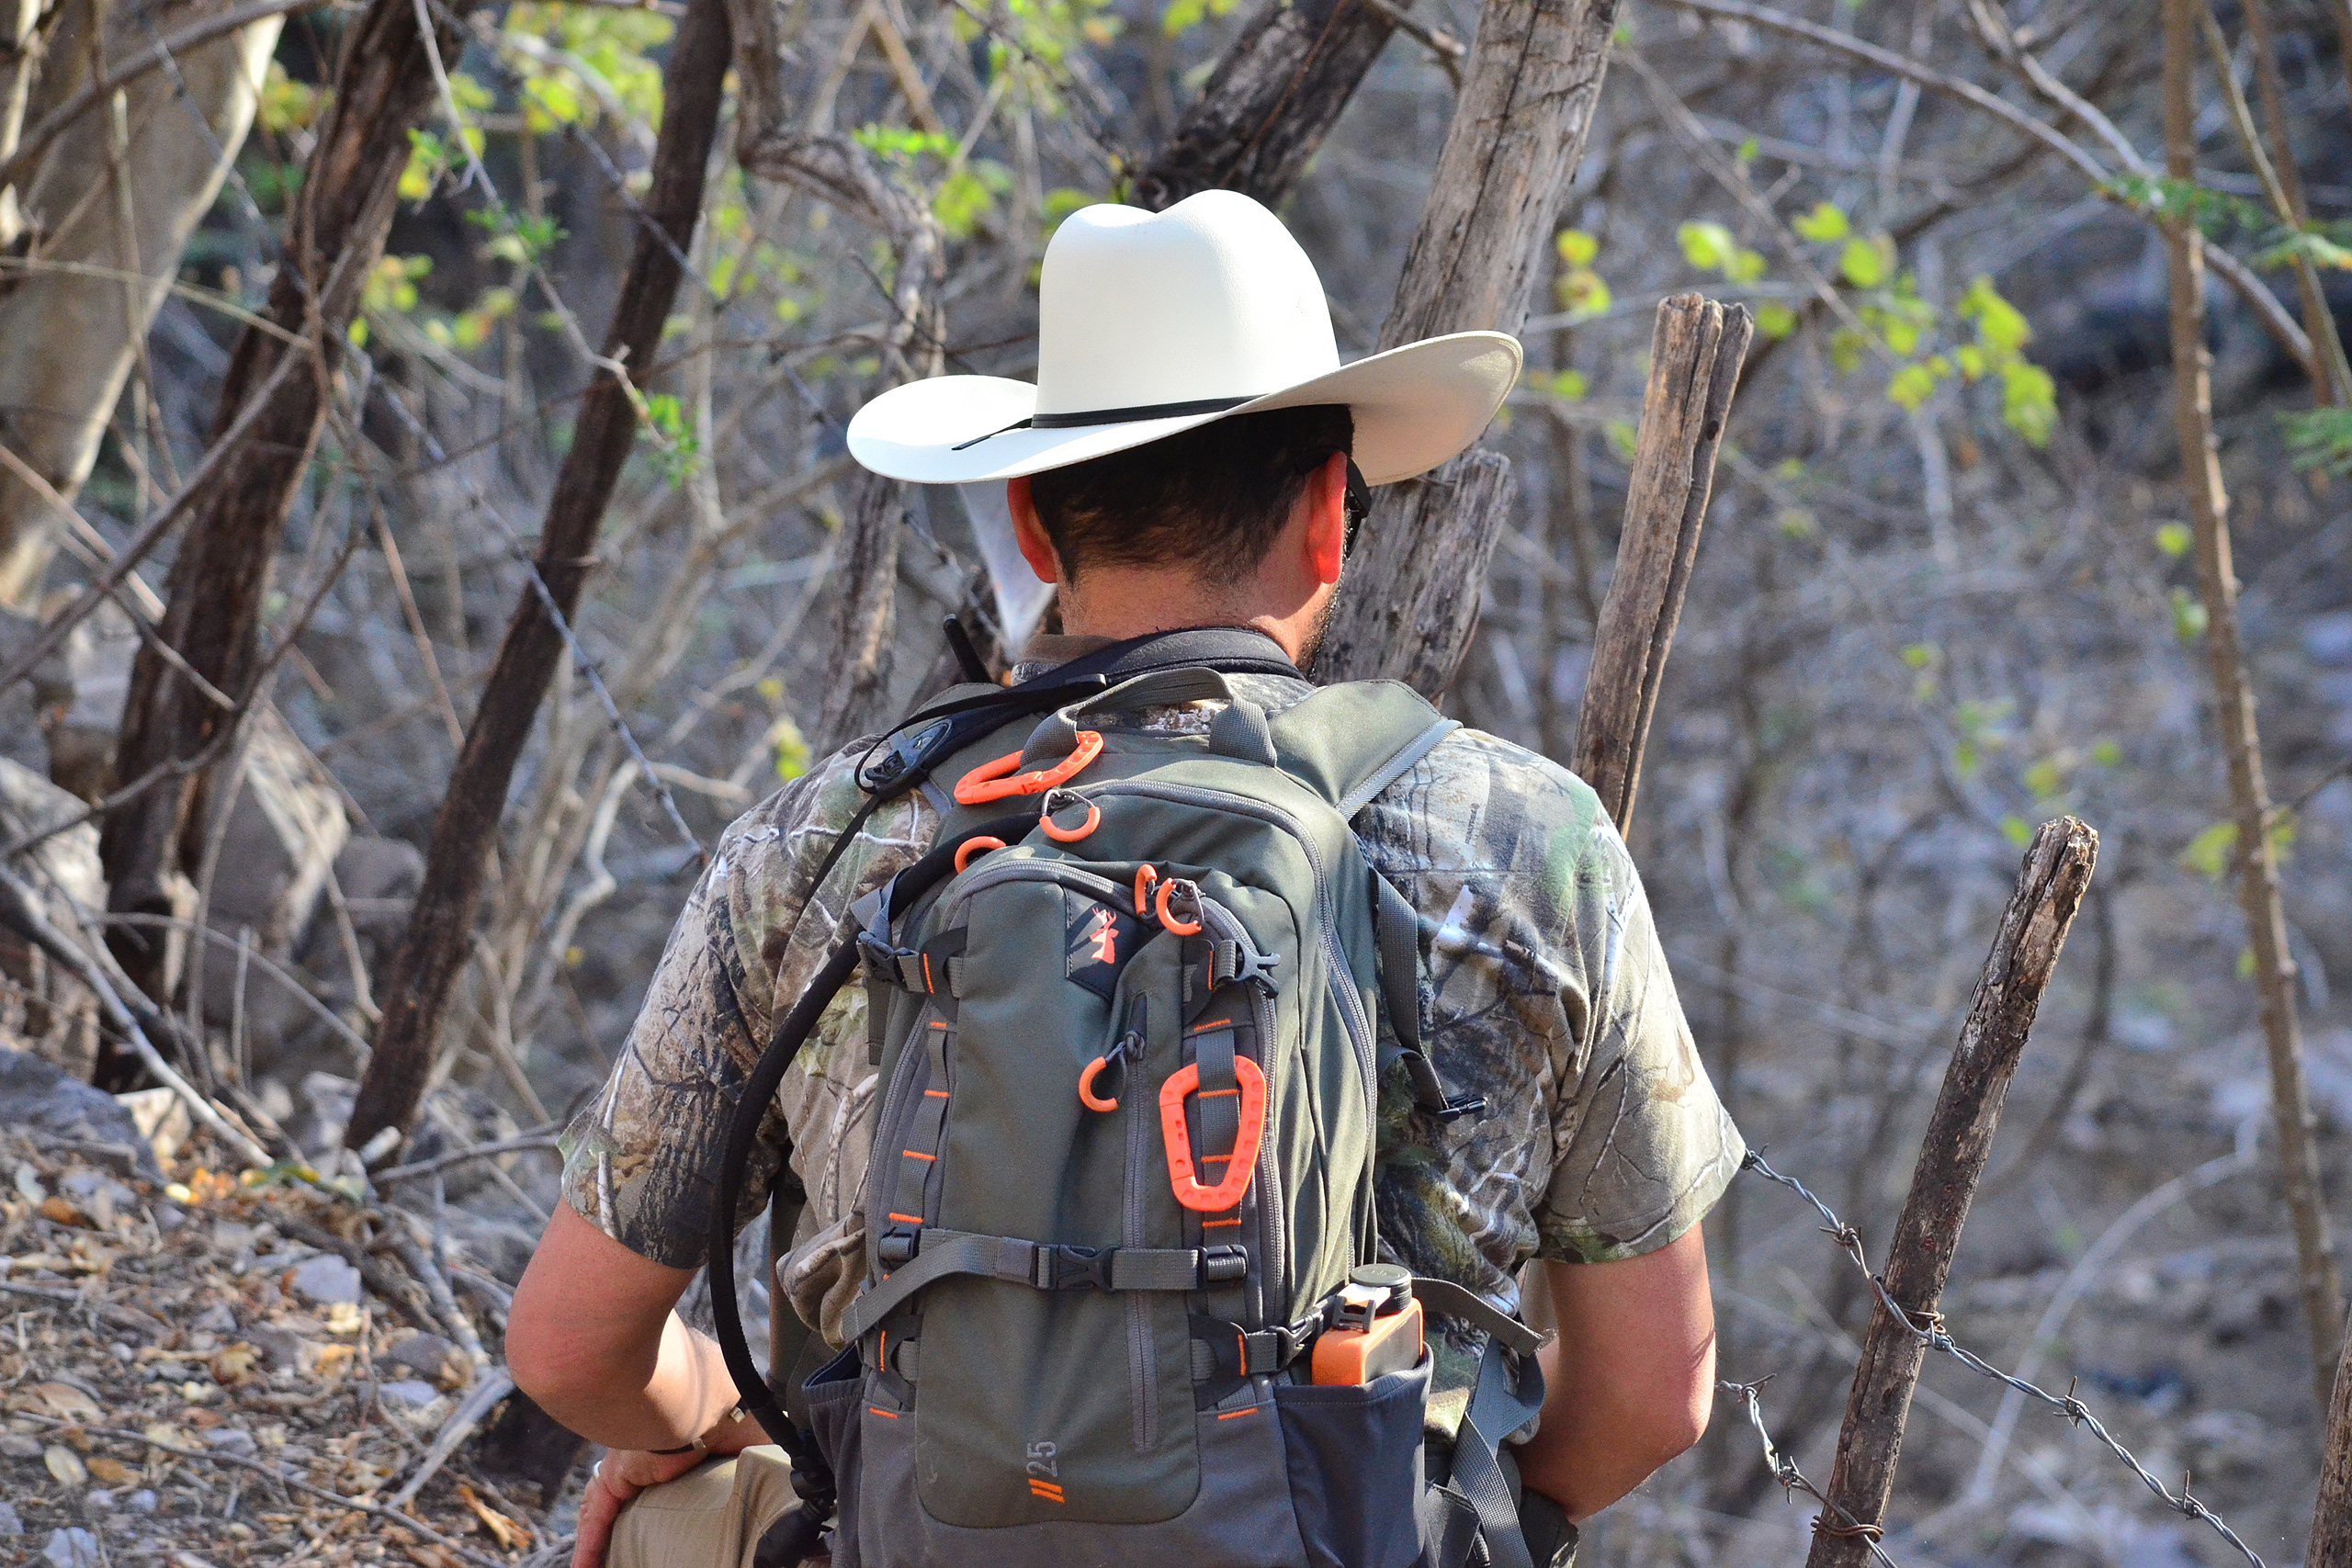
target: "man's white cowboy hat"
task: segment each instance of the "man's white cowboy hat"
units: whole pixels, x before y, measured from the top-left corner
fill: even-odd
[[[1276,217],[1250,197],[1213,189],[1157,213],[1107,203],[1070,214],[1049,243],[1041,271],[1037,384],[986,376],[948,376],[906,384],[875,398],[851,420],[846,442],[856,461],[886,477],[934,485],[1011,479],[1105,456],[1241,413],[1319,404],[1346,404],[1353,412],[1355,461],[1371,485],[1393,482],[1428,470],[1464,449],[1481,434],[1519,376],[1522,351],[1511,336],[1479,331],[1427,339],[1340,367],[1324,294],[1312,263]]]

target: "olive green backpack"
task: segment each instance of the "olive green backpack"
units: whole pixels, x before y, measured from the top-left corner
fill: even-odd
[[[713,1303],[744,1403],[792,1452],[807,1519],[833,1505],[832,1561],[844,1568],[1159,1563],[1249,1568],[1448,1568],[1470,1561],[1525,1568],[1574,1538],[1553,1510],[1532,1557],[1512,1470],[1496,1450],[1541,1408],[1535,1334],[1455,1284],[1410,1279],[1419,1307],[1487,1333],[1491,1347],[1457,1440],[1424,1452],[1430,1358],[1358,1383],[1309,1382],[1313,1347],[1338,1319],[1351,1272],[1385,1285],[1401,1309],[1409,1275],[1381,1259],[1373,1198],[1374,1138],[1382,1068],[1402,1056],[1423,1114],[1476,1114],[1483,1102],[1449,1099],[1419,1050],[1413,912],[1363,859],[1349,819],[1454,728],[1401,683],[1325,686],[1272,717],[1202,663],[1123,675],[1041,688],[1064,703],[1041,717],[1001,689],[958,687],[914,716],[879,769],[885,788],[917,773],[954,788],[931,852],[853,908],[857,929],[796,1006],[744,1090],[712,1239]],[[798,1391],[807,1432],[782,1416],[742,1342],[729,1271],[736,1194],[760,1115],[792,1055],[854,964],[865,969],[870,1057],[882,1083],[864,1194],[866,1284],[844,1319],[848,1346]],[[1134,723],[1143,711],[1219,699],[1204,734]]]

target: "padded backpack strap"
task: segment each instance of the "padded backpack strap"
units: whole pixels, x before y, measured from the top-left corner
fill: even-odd
[[[1418,916],[1409,903],[1388,879],[1368,864],[1367,869],[1374,893],[1374,922],[1383,1002],[1395,1037],[1395,1045],[1382,1043],[1382,1070],[1396,1060],[1404,1062],[1418,1110],[1443,1121],[1484,1111],[1487,1102],[1482,1095],[1457,1096],[1450,1092],[1423,1049],[1419,1029]]]
[[[1343,816],[1351,817],[1413,765],[1459,724],[1442,716],[1424,698],[1398,681],[1350,682],[1320,688],[1271,720],[1269,729],[1283,770],[1331,802]]]
[[[1452,1484],[1467,1498],[1476,1510],[1490,1568],[1534,1568],[1519,1509],[1497,1450],[1542,1412],[1545,1380],[1533,1355],[1510,1355],[1498,1338],[1489,1341],[1467,1412],[1458,1428],[1453,1460]]]

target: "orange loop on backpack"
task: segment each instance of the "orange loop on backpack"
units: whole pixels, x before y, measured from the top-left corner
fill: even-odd
[[[1116,1098],[1099,1096],[1093,1092],[1093,1082],[1107,1065],[1107,1057],[1098,1055],[1083,1068],[1078,1081],[1078,1094],[1082,1105],[1091,1111],[1104,1112],[1115,1111],[1120,1103]]]
[[[1040,816],[1039,829],[1046,838],[1057,843],[1072,843],[1090,836],[1100,824],[1102,814],[1099,805],[1090,801],[1084,803],[1087,807],[1087,815],[1081,825],[1074,829],[1065,829],[1056,824],[1050,815]]]
[[[1134,880],[1133,891],[1135,912],[1139,919],[1151,911],[1151,885],[1158,881],[1158,873],[1152,865],[1147,863],[1139,866]]]
[[[1178,879],[1169,879],[1159,884],[1155,903],[1155,911],[1163,928],[1170,933],[1179,936],[1196,934],[1203,929],[1201,921],[1196,918],[1189,922],[1181,922],[1170,913],[1168,898]]]
[[[1198,1063],[1186,1065],[1162,1084],[1159,1097],[1167,1161],[1173,1193],[1179,1204],[1195,1213],[1216,1213],[1236,1207],[1250,1182],[1262,1132],[1266,1101],[1266,1083],[1258,1063],[1238,1055],[1233,1063],[1239,1089],[1239,1126],[1230,1156],[1202,1157],[1225,1159],[1226,1175],[1215,1187],[1204,1187],[1197,1180],[1183,1103],[1185,1096],[1199,1089]]]
[[[973,806],[1013,795],[1038,794],[1068,781],[1091,762],[1102,751],[1102,738],[1098,731],[1080,730],[1074,750],[1055,766],[1013,774],[1023,754],[1017,751],[979,765],[967,773],[955,786],[954,798],[960,805]]]
[[[955,874],[962,874],[972,858],[975,854],[1006,847],[1003,840],[983,835],[966,840],[956,850],[953,863]]]

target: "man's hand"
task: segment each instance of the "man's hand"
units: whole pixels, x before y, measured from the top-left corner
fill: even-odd
[[[1623,1495],[1702,1436],[1713,1402],[1714,1330],[1703,1241],[1696,1226],[1667,1247],[1635,1258],[1598,1264],[1544,1264],[1560,1337],[1541,1354],[1548,1391],[1538,1434],[1518,1450],[1522,1480],[1580,1522]]]
[[[581,1502],[571,1568],[602,1568],[616,1520],[623,1506],[643,1489],[672,1481],[692,1470],[707,1457],[704,1453],[664,1454],[644,1450],[612,1450],[597,1464]]]

